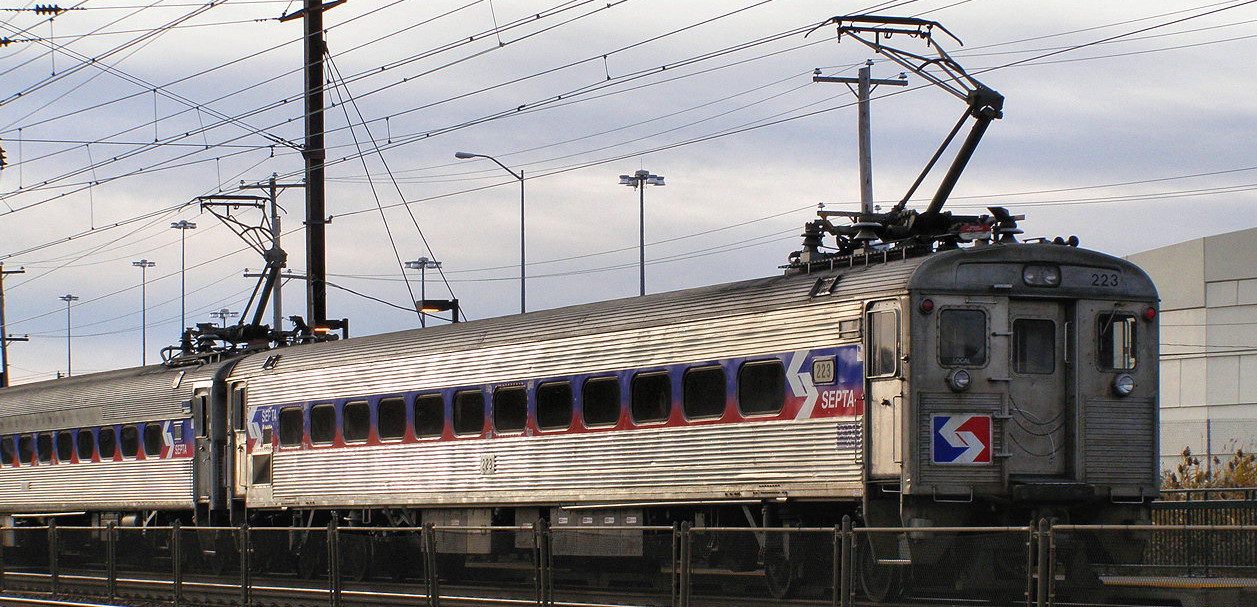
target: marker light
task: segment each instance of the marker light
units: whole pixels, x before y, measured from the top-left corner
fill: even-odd
[[[933,310],[935,306],[934,302],[930,299],[925,299],[920,302],[919,307],[920,311],[925,314],[930,314]]]
[[[1151,321],[1157,317],[1157,311],[1154,307],[1150,306],[1144,310],[1143,314],[1143,318],[1147,321]]]
[[[971,376],[968,371],[961,369],[957,369],[949,374],[947,378],[947,384],[954,392],[961,392],[966,390],[971,383]]]
[[[1113,391],[1120,396],[1128,396],[1133,390],[1135,386],[1135,380],[1130,374],[1120,374],[1114,379],[1113,386]]]

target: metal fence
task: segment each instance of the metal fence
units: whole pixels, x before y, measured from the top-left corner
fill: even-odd
[[[1093,526],[1055,524],[1047,519],[1023,527],[855,528],[849,519],[834,528],[764,528],[672,526],[617,526],[549,527],[544,521],[530,526],[426,526],[405,528],[341,527],[284,528],[155,526],[145,527],[76,527],[55,525],[0,528],[0,590],[137,600],[176,607],[203,604],[269,605],[282,588],[286,599],[337,606],[384,594],[433,607],[445,602],[467,602],[473,582],[492,591],[498,603],[545,606],[573,602],[683,607],[731,596],[783,600],[788,597],[849,607],[861,596],[882,602],[925,589],[940,589],[1001,605],[1040,607],[1104,600],[1142,602],[1155,589],[1207,583],[1235,594],[1234,606],[1257,598],[1257,523],[1187,524],[1168,522],[1175,517],[1197,516],[1195,508],[1157,506],[1158,524]],[[981,554],[961,568],[954,566],[963,554]],[[1202,498],[1176,505],[1220,502]]]

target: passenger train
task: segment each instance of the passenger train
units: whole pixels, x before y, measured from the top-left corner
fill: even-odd
[[[1158,298],[1149,276],[1126,260],[1065,244],[1015,241],[996,232],[965,246],[870,247],[843,255],[803,254],[779,276],[468,322],[202,359],[196,365],[152,365],[0,389],[0,525],[39,525],[55,518],[63,524],[308,526],[317,525],[477,526],[546,523],[555,529],[588,519],[623,527],[680,523],[744,528],[833,526],[849,515],[860,525],[890,527],[1022,525],[1043,516],[1079,523],[1143,523],[1158,492]],[[943,568],[975,581],[1010,559],[1001,548],[916,534],[874,534],[862,573],[876,598],[879,573]],[[764,568],[776,593],[831,578],[766,545],[747,558],[714,560],[734,569]],[[555,546],[556,557],[657,558],[649,542],[586,544],[577,541]],[[470,541],[443,547],[452,559],[499,558],[520,550],[517,545]],[[1138,545],[1114,543],[1087,548],[1115,558]],[[713,545],[712,555],[747,548]]]

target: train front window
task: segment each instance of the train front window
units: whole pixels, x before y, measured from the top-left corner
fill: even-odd
[[[986,314],[983,310],[963,309],[949,309],[941,312],[939,321],[940,331],[940,364],[946,366],[982,366],[986,364],[987,350]]]
[[[1099,366],[1105,370],[1133,370],[1136,366],[1136,320],[1133,315],[1125,313],[1105,313],[1099,315],[1097,324],[1098,346],[1097,355]]]
[[[1055,322],[1044,319],[1016,319],[1013,323],[1013,367],[1015,372],[1025,374],[1049,374],[1055,371]]]

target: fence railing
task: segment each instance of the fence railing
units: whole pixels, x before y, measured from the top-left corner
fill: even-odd
[[[374,576],[401,584],[388,589],[429,607],[439,607],[452,586],[465,599],[469,579],[511,591],[512,603],[545,606],[580,600],[592,590],[623,592],[636,605],[687,607],[698,598],[762,595],[766,597],[808,596],[841,607],[851,607],[858,595],[888,601],[906,589],[946,588],[1000,604],[1039,607],[1066,604],[1080,596],[1121,595],[1151,576],[1223,576],[1234,586],[1257,588],[1257,524],[1065,525],[1044,519],[1028,526],[863,528],[848,519],[833,528],[761,528],[693,526],[689,522],[671,526],[548,526],[543,520],[531,526],[482,526],[361,527],[330,524],[324,527],[197,527],[178,525],[141,527],[48,525],[0,527],[0,589],[122,598],[141,585],[145,601],[185,607],[195,602],[188,593],[231,593],[225,600],[246,607],[272,600],[256,596],[282,585],[304,594],[310,601],[340,607],[347,592],[370,593],[372,586],[360,583]]]

